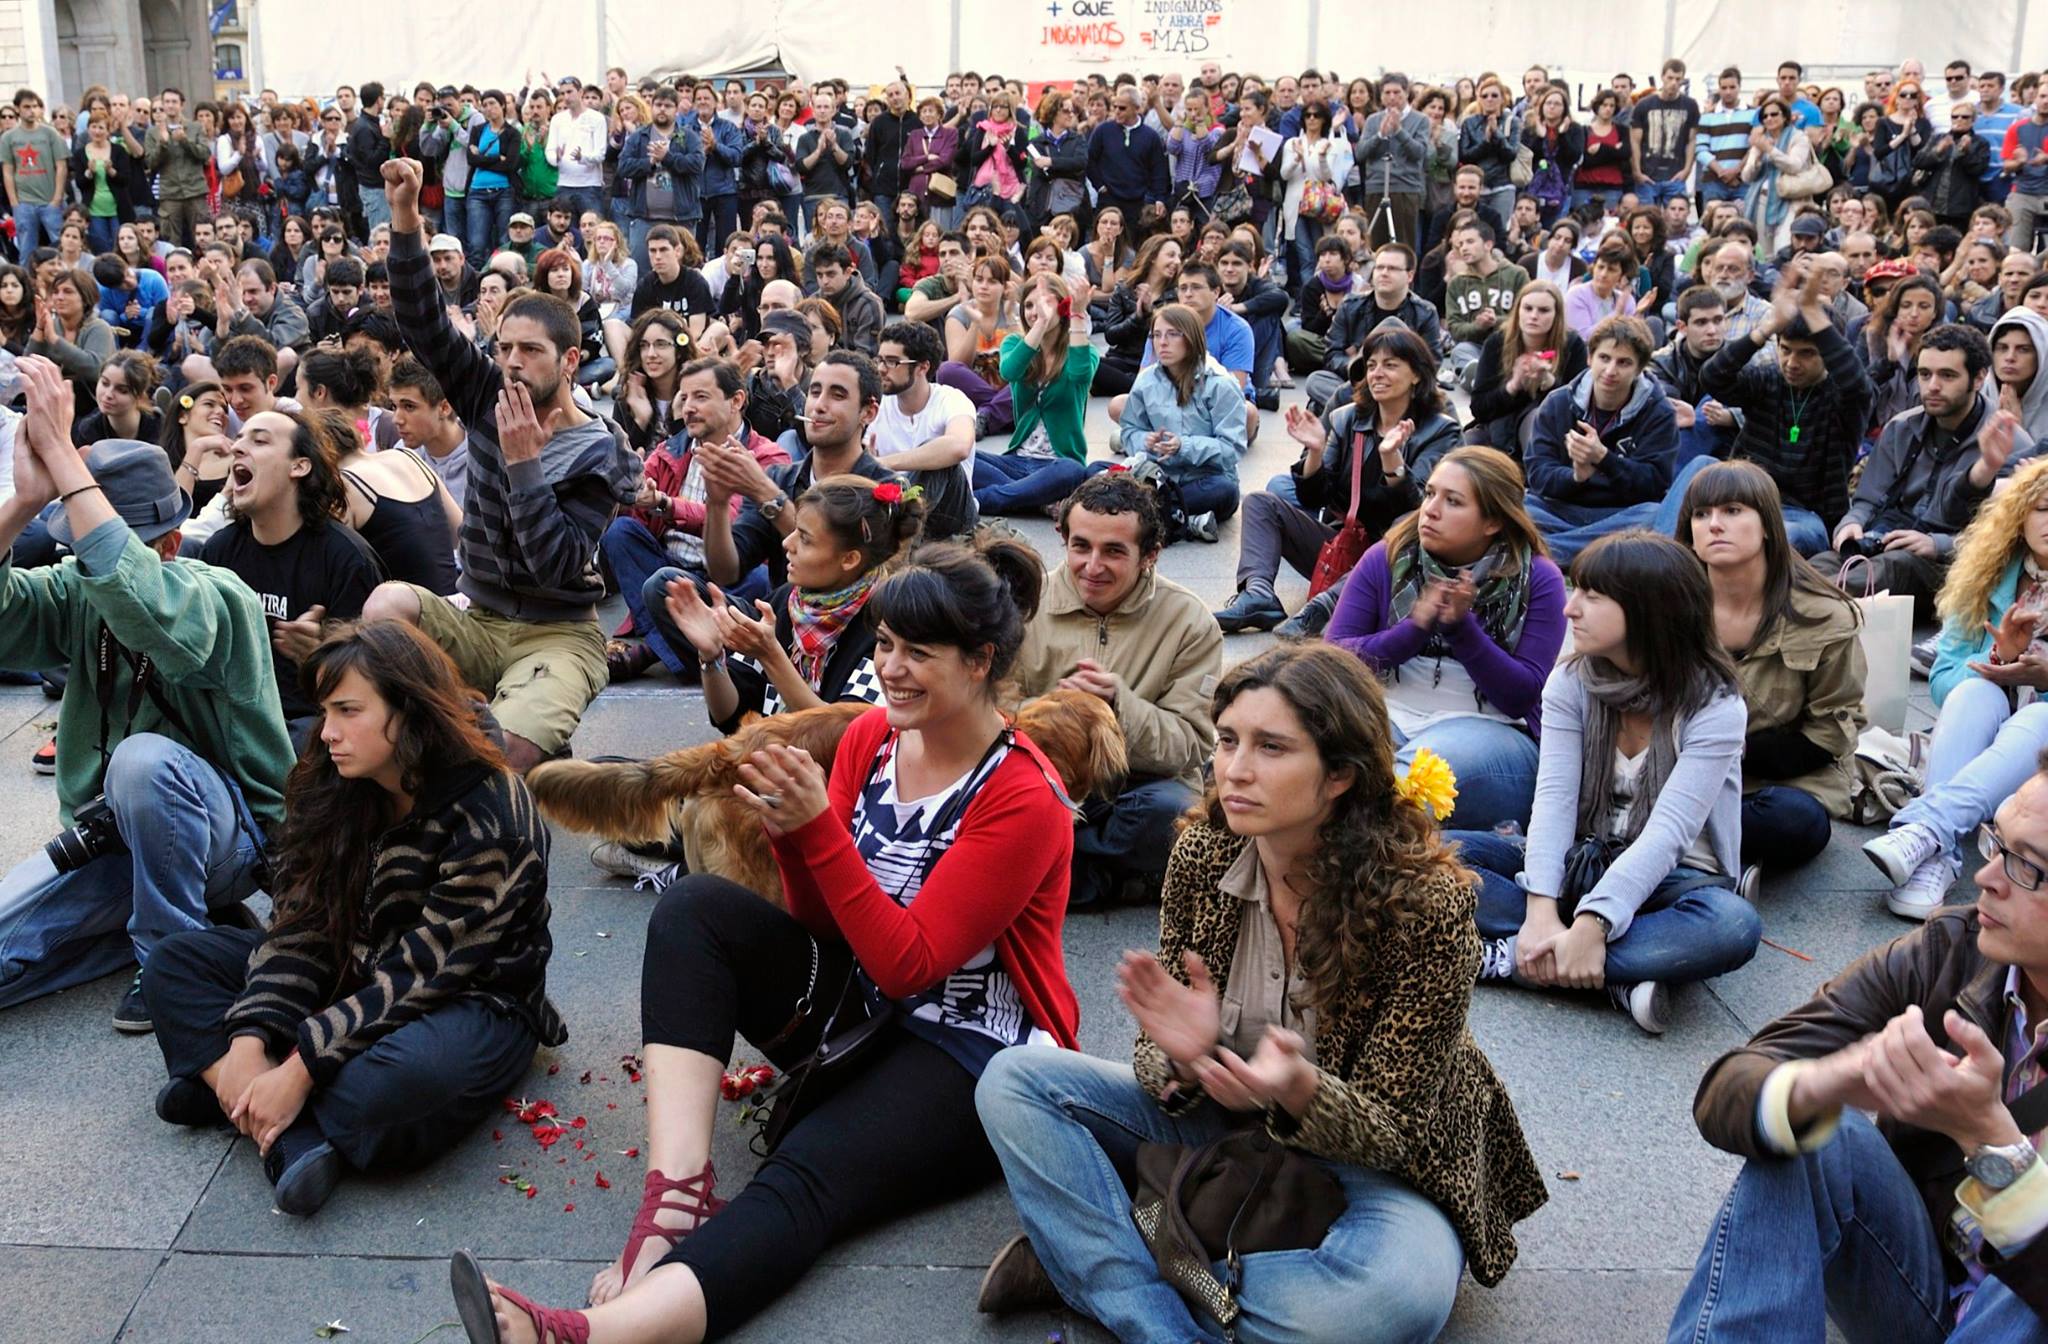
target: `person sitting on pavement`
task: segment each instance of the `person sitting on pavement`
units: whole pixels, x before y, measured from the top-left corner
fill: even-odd
[[[1470,409],[1473,421],[1465,441],[1487,444],[1519,461],[1534,412],[1552,389],[1575,379],[1587,367],[1584,341],[1563,321],[1563,293],[1549,281],[1529,281],[1520,288],[1508,313],[1485,338],[1472,374]]]
[[[580,409],[573,396],[581,330],[567,304],[551,296],[524,293],[509,301],[500,317],[495,361],[459,336],[440,306],[421,236],[418,162],[394,158],[383,165],[392,223],[391,266],[394,307],[409,348],[449,392],[469,436],[469,485],[459,547],[464,608],[422,586],[381,584],[365,605],[364,619],[401,619],[420,626],[453,657],[469,683],[493,698],[492,712],[504,731],[506,759],[520,772],[565,751],[585,708],[608,682],[604,642],[594,611],[604,589],[595,562],[601,534],[616,508],[637,498],[642,464],[611,424]]]
[[[1770,473],[1754,462],[1713,463],[1691,478],[1673,534],[1705,564],[1713,596],[1716,634],[1736,667],[1749,717],[1744,749],[1741,842],[1745,895],[1753,899],[1752,869],[1793,869],[1821,855],[1830,840],[1832,819],[1849,817],[1855,747],[1864,721],[1865,657],[1857,634],[1861,619],[1846,594],[1795,552],[1787,535],[1781,498]],[[1780,337],[1780,357],[1798,345]]]
[[[568,1035],[544,988],[552,945],[547,884],[548,829],[527,791],[479,723],[473,696],[450,658],[411,625],[368,622],[331,636],[308,655],[300,671],[302,695],[320,706],[320,728],[290,778],[267,883],[276,902],[272,929],[192,928],[165,939],[141,977],[168,1073],[154,1108],[164,1122],[193,1127],[233,1126],[258,1147],[278,1211],[303,1218],[321,1209],[346,1170],[373,1173],[419,1168],[445,1153],[511,1094],[541,1045],[560,1046]]]
[[[1929,694],[1938,712],[1921,792],[1894,815],[1886,833],[1862,847],[1894,888],[1885,896],[1893,914],[1923,920],[1936,911],[1962,870],[1956,845],[2026,779],[2048,740],[2048,705],[2040,697],[2048,687],[2048,646],[2040,642],[2042,611],[2048,604],[2048,513],[2048,460],[2024,464],[1956,540],[1954,557],[1936,605],[1943,627],[1929,679]]]
[[[1331,322],[1327,336],[1327,351],[1322,369],[1309,374],[1305,386],[1310,407],[1319,412],[1337,400],[1346,381],[1357,382],[1348,374],[1364,350],[1365,339],[1387,321],[1395,321],[1415,332],[1434,358],[1443,345],[1438,309],[1412,292],[1417,262],[1415,250],[1405,243],[1390,242],[1373,251],[1370,273],[1371,289],[1346,300]]]
[[[1645,1033],[1662,1034],[1669,1022],[1668,985],[1712,978],[1749,962],[1763,929],[1755,908],[1738,895],[1742,764],[1746,716],[1738,674],[1715,633],[1712,593],[1699,559],[1669,537],[1633,530],[1601,538],[1583,552],[1569,571],[1574,592],[1566,607],[1575,651],[1550,674],[1542,698],[1542,732],[1535,799],[1526,842],[1490,831],[1459,830],[1447,833],[1482,879],[1476,918],[1485,949],[1480,979],[1543,987],[1604,991]]]
[[[1279,479],[1292,488],[1293,500],[1269,488],[1245,498],[1235,599],[1215,615],[1225,633],[1271,629],[1288,618],[1273,586],[1282,559],[1302,575],[1313,574],[1321,547],[1349,520],[1356,520],[1375,538],[1421,501],[1419,478],[1426,479],[1437,461],[1459,443],[1458,425],[1445,411],[1433,354],[1419,334],[1399,323],[1371,334],[1348,370],[1353,389],[1352,401],[1330,413],[1328,424],[1298,405],[1286,409],[1287,431],[1303,451],[1290,476]],[[1319,634],[1339,596],[1326,590],[1303,613],[1304,634]]]
[[[1461,828],[1483,830],[1507,823],[1527,826],[1537,776],[1541,695],[1564,638],[1565,582],[1523,506],[1525,488],[1520,469],[1492,447],[1470,445],[1454,448],[1437,462],[1422,490],[1420,505],[1360,558],[1323,638],[1359,656],[1382,681],[1399,765],[1405,770],[1424,748],[1447,760],[1457,781],[1456,819]]]
[[[1724,458],[1734,442],[1741,418],[1706,391],[1701,378],[1706,365],[1723,346],[1728,309],[1713,287],[1701,284],[1685,289],[1674,304],[1675,327],[1672,339],[1652,356],[1649,372],[1657,379],[1673,411],[1678,430],[1677,460],[1680,470],[1698,457]]]
[[[133,441],[106,440],[84,453],[71,443],[72,391],[53,363],[28,356],[19,361],[30,408],[13,437],[12,495],[0,504],[0,667],[72,669],[59,711],[55,767],[62,836],[0,878],[0,1008],[18,1004],[149,960],[164,938],[224,914],[254,891],[265,833],[281,819],[284,780],[292,760],[260,602],[238,578],[200,562],[179,559],[179,529],[192,507],[161,448]],[[16,570],[9,559],[13,541],[49,503],[62,500],[48,530],[73,556],[36,570]],[[153,1029],[137,976],[114,1011],[115,1029],[139,1034]]]
[[[1587,342],[1589,367],[1580,377],[1551,391],[1538,409],[1524,463],[1529,482],[1527,508],[1543,532],[1553,557],[1565,568],[1592,541],[1621,530],[1651,524],[1673,478],[1677,439],[1676,418],[1656,379],[1645,376],[1653,347],[1647,327],[1636,317],[1615,317],[1600,322]]]
[[[1015,419],[1009,442],[1001,451],[976,450],[972,463],[974,498],[980,514],[1038,513],[1066,496],[1085,474],[1087,405],[1099,358],[1090,343],[1089,284],[1071,288],[1060,276],[1044,273],[1030,277],[1023,287],[1021,307],[1026,330],[1005,336],[997,355]]]
[[[2036,771],[1977,830],[1976,902],[1943,910],[1922,927],[1864,955],[1806,1001],[1712,1063],[1698,1088],[1692,1115],[1706,1142],[1745,1160],[1707,1236],[1670,1328],[1672,1339],[1820,1338],[1832,1321],[1848,1339],[2017,1342],[2041,1336],[2048,1193],[2039,1147],[2048,1136],[2036,1032],[2048,1015],[2048,952],[2043,952],[2040,897],[2048,874],[2048,778]]]
[[[1819,271],[1797,260],[1781,271],[1768,315],[1748,331],[1724,342],[1699,374],[1700,390],[1743,416],[1728,456],[1732,460],[1757,462],[1776,483],[1784,501],[1784,526],[1795,550],[1804,557],[1827,549],[1831,526],[1837,525],[1849,506],[1849,477],[1860,447],[1873,396],[1871,382],[1855,350],[1830,321],[1820,296]],[[1693,476],[1710,462],[1698,457],[1677,472],[1666,496],[1676,506]],[[1767,342],[1777,347],[1774,361],[1754,358]],[[1675,507],[1669,521],[1679,521]]]
[[[687,680],[697,672],[686,643],[673,642],[659,615],[669,582],[686,571],[700,582],[708,574],[704,540],[711,491],[702,453],[708,444],[735,444],[763,469],[787,468],[791,458],[784,449],[752,430],[745,421],[745,393],[738,367],[722,359],[700,358],[681,366],[673,405],[681,423],[679,431],[647,454],[636,504],[610,522],[600,540],[601,551],[626,604],[628,617],[607,647],[608,678],[613,684],[633,680],[659,661],[674,675]],[[772,587],[766,567],[757,565],[729,590],[739,601],[765,596]],[[740,499],[736,495],[723,502],[729,521],[739,513]],[[625,642],[634,633],[641,637],[638,643]]]
[[[2040,375],[2048,365],[2048,317],[2024,307],[2016,307],[1993,324],[1989,337],[1993,359],[1991,384],[2001,408],[2019,417],[2023,428],[2038,444],[2048,437],[2048,379]]]
[[[1004,1051],[986,1068],[975,1106],[1001,1164],[1025,1234],[1004,1246],[982,1282],[981,1311],[1005,1312],[1070,1303],[1121,1339],[1204,1340],[1231,1336],[1216,1315],[1223,1303],[1246,1338],[1433,1340],[1451,1313],[1464,1267],[1481,1285],[1497,1285],[1518,1255],[1513,1226],[1543,1205],[1547,1194],[1507,1092],[1465,1025],[1479,953],[1470,879],[1436,831],[1428,800],[1397,782],[1391,729],[1375,681],[1355,657],[1314,643],[1276,647],[1230,670],[1212,697],[1218,732],[1211,785],[1172,849],[1157,952],[1127,951],[1118,970],[1118,995],[1139,1025],[1130,1065],[1046,1048]],[[1250,1254],[1204,1283],[1163,1277],[1132,1208],[1138,1142],[1201,1145],[1249,1125],[1335,1178],[1340,1211],[1312,1245]]]
[[[1452,347],[1439,374],[1439,382],[1471,390],[1485,343],[1511,314],[1520,291],[1529,283],[1529,275],[1498,252],[1491,227],[1476,216],[1459,216],[1452,226],[1449,257],[1446,264],[1446,323]]]
[[[877,359],[884,395],[878,416],[869,430],[867,450],[883,465],[923,491],[925,538],[936,540],[970,535],[980,519],[971,481],[975,462],[976,410],[966,393],[931,380],[945,358],[938,334],[927,324],[899,320],[881,329]]]
[[[304,742],[320,710],[302,691],[300,666],[324,636],[327,622],[353,621],[383,575],[377,552],[344,520],[349,502],[340,461],[354,439],[353,427],[329,414],[300,415],[273,411],[258,413],[245,423],[235,444],[226,492],[229,523],[207,539],[197,558],[238,576],[263,604],[281,708],[295,745]]]
[[[1865,460],[1848,513],[1834,531],[1831,551],[1814,558],[1822,573],[1833,574],[1852,556],[1865,557],[1870,588],[1914,597],[1916,620],[1931,618],[1960,532],[1991,492],[1997,480],[2034,451],[2035,443],[2011,413],[2001,411],[1982,387],[1991,353],[1982,333],[1953,323],[1930,330],[1914,356],[1920,404],[1887,422]]]
[[[1064,555],[1027,630],[1015,673],[1020,692],[1028,698],[1063,688],[1083,690],[1107,701],[1115,711],[1129,760],[1129,774],[1115,798],[1086,800],[1075,833],[1071,904],[1093,906],[1125,888],[1152,900],[1163,875],[1176,821],[1194,802],[1200,789],[1200,764],[1214,743],[1207,698],[1222,670],[1222,634],[1196,594],[1156,573],[1164,527],[1154,490],[1128,473],[1110,472],[1087,478],[1060,506],[1058,525]]]
[[[648,1126],[642,1209],[618,1259],[594,1278],[586,1311],[545,1308],[486,1280],[470,1252],[456,1256],[457,1308],[475,1338],[492,1338],[494,1316],[554,1337],[694,1341],[727,1334],[787,1292],[830,1245],[924,1205],[982,1188],[1000,1172],[974,1108],[975,1081],[1012,1045],[1075,1049],[1078,1009],[1061,954],[1073,826],[1054,771],[1037,747],[1012,728],[996,703],[1039,597],[1043,568],[1028,545],[999,536],[972,550],[953,542],[924,545],[868,599],[885,702],[847,727],[828,774],[799,748],[771,747],[741,763],[742,791],[771,838],[789,909],[717,875],[689,875],[666,889],[648,921],[641,1018]],[[877,1020],[828,1093],[806,1087],[800,1110],[776,1115],[767,1159],[730,1203],[717,1200],[711,1154],[719,1080],[741,1035],[784,1071],[868,1017]]]
[[[1179,490],[1188,534],[1207,543],[1217,540],[1219,525],[1235,515],[1239,504],[1238,462],[1246,450],[1245,429],[1248,406],[1236,381],[1209,358],[1202,322],[1192,308],[1176,303],[1154,309],[1151,344],[1156,360],[1143,368],[1124,404],[1117,429],[1124,455],[1133,462],[1151,462]],[[1086,468],[1091,475],[1119,467],[1116,462],[1098,461]]]

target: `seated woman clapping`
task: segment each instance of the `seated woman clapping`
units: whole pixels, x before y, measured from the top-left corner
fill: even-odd
[[[1572,565],[1573,594],[1566,606],[1575,652],[1551,674],[1544,689],[1537,783],[1527,839],[1462,829],[1449,834],[1482,877],[1476,922],[1486,943],[1481,979],[1577,989],[1603,989],[1645,1032],[1660,1034],[1668,1024],[1668,984],[1705,979],[1747,963],[1762,938],[1757,911],[1737,895],[1743,749],[1748,717],[1735,668],[1715,636],[1713,598],[1699,560],[1671,538],[1631,529],[1596,540]]]
[[[1457,781],[1456,820],[1462,828],[1484,830],[1509,821],[1526,826],[1536,780],[1541,697],[1564,637],[1565,586],[1524,506],[1525,483],[1518,465],[1493,447],[1462,446],[1445,455],[1430,474],[1419,505],[1361,558],[1343,592],[1324,638],[1358,655],[1382,678],[1400,766],[1405,768],[1424,747],[1448,760]]]
[[[1234,1278],[1235,1336],[1250,1339],[1429,1341],[1449,1316],[1465,1266],[1482,1285],[1498,1283],[1517,1255],[1512,1226],[1544,1203],[1545,1191],[1507,1094],[1465,1024],[1479,953],[1471,878],[1440,839],[1430,813],[1394,776],[1393,741],[1379,687],[1357,658],[1322,645],[1295,643],[1271,650],[1227,672],[1213,699],[1217,736],[1211,787],[1174,846],[1162,902],[1159,953],[1127,952],[1118,971],[1119,993],[1140,1027],[1131,1065],[1037,1047],[1003,1052],[984,1073],[975,1099],[1027,1234],[1005,1247],[983,1283],[983,1311],[1046,1305],[1048,1288],[1125,1340],[1218,1340],[1225,1325],[1164,1279],[1134,1220],[1129,1185],[1139,1142],[1197,1145],[1254,1124],[1324,1167],[1341,1187],[1344,1209],[1316,1246],[1247,1254]]]
[[[1134,461],[1152,461],[1179,488],[1192,536],[1211,543],[1217,539],[1217,526],[1236,514],[1240,495],[1238,461],[1247,448],[1247,404],[1236,380],[1209,357],[1203,324],[1190,307],[1168,303],[1154,313],[1151,344],[1158,359],[1138,374],[1117,424],[1123,452]],[[1091,474],[1110,469],[1115,463],[1097,462],[1088,467]]]
[[[697,653],[708,717],[720,731],[731,734],[748,712],[770,715],[851,699],[880,704],[883,694],[874,663],[875,629],[864,613],[886,567],[916,539],[924,511],[916,489],[852,474],[819,479],[795,502],[796,526],[784,540],[789,579],[768,601],[756,601],[757,616],[727,603],[716,585],[710,585],[708,603],[688,577],[672,580],[668,592],[668,611]]]
[[[346,1168],[368,1173],[417,1167],[441,1155],[497,1107],[530,1066],[538,1045],[562,1045],[567,1033],[544,989],[551,948],[547,886],[549,834],[522,782],[478,725],[478,706],[449,657],[409,624],[370,622],[327,639],[300,666],[306,696],[320,708],[319,730],[287,780],[285,819],[272,856],[273,929],[212,927],[175,934],[159,945],[140,978],[169,1075],[155,1102],[162,1120],[188,1126],[233,1125],[258,1145],[280,1210],[303,1217],[321,1208]]]
[[[665,891],[650,921],[641,989],[649,1161],[642,1210],[618,1262],[597,1275],[588,1312],[544,1308],[486,1282],[467,1251],[456,1257],[456,1304],[472,1340],[692,1341],[728,1333],[791,1286],[834,1240],[992,1180],[999,1168],[972,1108],[976,1078],[1007,1048],[1032,1043],[1074,1048],[1078,1013],[1061,954],[1074,826],[1051,765],[997,710],[997,688],[1011,669],[1044,577],[1036,554],[1016,539],[992,539],[975,552],[952,542],[925,546],[875,588],[868,603],[885,703],[853,723],[839,743],[830,778],[801,750],[776,746],[742,765],[747,799],[772,837],[788,911],[721,877],[688,876]],[[870,1018],[881,1021],[824,1085],[776,1100],[778,1140],[752,1181],[726,1205],[714,1197],[710,1145],[720,1079],[740,1035],[785,1071]]]

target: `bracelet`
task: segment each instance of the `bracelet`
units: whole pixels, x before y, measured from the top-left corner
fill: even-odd
[[[726,653],[722,652],[714,658],[707,660],[699,656],[700,668],[700,673],[715,671],[729,675]]]
[[[85,486],[75,488],[58,496],[58,502],[66,502],[71,498],[81,494],[101,489],[100,485],[96,481]]]

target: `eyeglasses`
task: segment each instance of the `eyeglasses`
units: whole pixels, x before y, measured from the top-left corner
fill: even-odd
[[[1994,824],[1987,822],[1978,827],[1978,850],[1985,860],[2002,859],[2005,877],[2017,886],[2030,892],[2040,890],[2044,881],[2048,881],[2048,872],[2012,851],[1997,833]]]
[[[886,368],[891,369],[909,367],[919,362],[908,357],[902,356],[878,356],[876,362]]]

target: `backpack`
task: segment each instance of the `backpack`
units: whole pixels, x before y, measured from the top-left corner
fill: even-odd
[[[1180,487],[1163,469],[1158,462],[1149,457],[1141,457],[1127,469],[1133,478],[1148,485],[1154,490],[1162,520],[1162,544],[1171,544],[1192,536],[1188,526],[1188,515]]]

